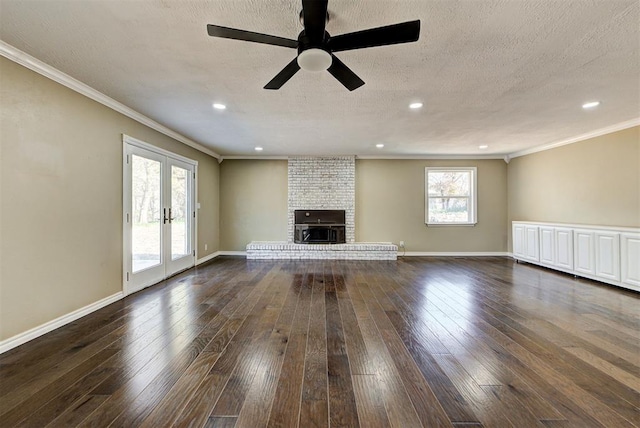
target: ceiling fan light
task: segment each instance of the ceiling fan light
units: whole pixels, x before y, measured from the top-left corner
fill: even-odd
[[[300,53],[297,58],[297,61],[300,68],[306,71],[317,72],[326,70],[332,65],[332,58],[329,53],[321,49],[315,48],[311,48]]]

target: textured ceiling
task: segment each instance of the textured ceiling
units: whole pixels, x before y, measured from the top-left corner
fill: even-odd
[[[636,0],[330,0],[328,32],[334,35],[420,18],[421,32],[419,42],[337,53],[338,57],[367,83],[350,93],[329,74],[299,72],[277,92],[261,88],[295,56],[294,49],[209,37],[205,25],[209,23],[296,39],[302,28],[297,17],[302,6],[298,0],[223,0],[219,1],[79,0],[0,0],[0,39],[54,67],[143,114],[222,155],[254,155],[254,146],[265,147],[261,155],[344,154],[369,155],[494,155],[511,153],[567,139],[640,117],[640,2]],[[600,99],[602,106],[590,111],[582,110],[582,103]],[[425,103],[422,109],[413,111],[406,106],[415,100]],[[212,109],[213,101],[228,105],[224,112]],[[376,142],[386,144],[383,150],[375,149]],[[487,150],[478,150],[480,144],[490,145]]]

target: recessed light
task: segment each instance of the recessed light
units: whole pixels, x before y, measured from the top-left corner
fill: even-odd
[[[583,110],[584,109],[587,109],[594,108],[600,105],[600,102],[598,101],[594,101],[592,102],[588,102],[582,105]]]
[[[255,149],[253,150],[257,151],[261,151],[264,149],[261,147],[255,147]]]
[[[379,148],[379,149],[384,147],[384,144],[378,143],[380,144],[376,144],[376,147]]]
[[[409,106],[409,108],[414,109],[418,109],[422,107],[423,105],[423,103],[419,102],[414,102],[416,103],[411,103]]]
[[[226,109],[226,106],[223,104],[218,103],[214,103],[213,106],[215,109],[222,110]]]
[[[480,149],[486,149],[490,146],[486,145],[481,145],[477,147]]]

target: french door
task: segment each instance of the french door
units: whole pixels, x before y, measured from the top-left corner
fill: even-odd
[[[192,161],[153,147],[125,136],[124,149],[124,196],[123,200],[124,244],[124,294],[130,294],[160,281],[195,264],[195,236],[194,183],[196,163]]]

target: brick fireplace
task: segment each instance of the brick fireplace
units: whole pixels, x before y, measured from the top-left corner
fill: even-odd
[[[355,156],[341,156],[339,157],[291,157],[288,161],[288,242],[294,242],[295,210],[345,210],[346,243],[355,243]]]

